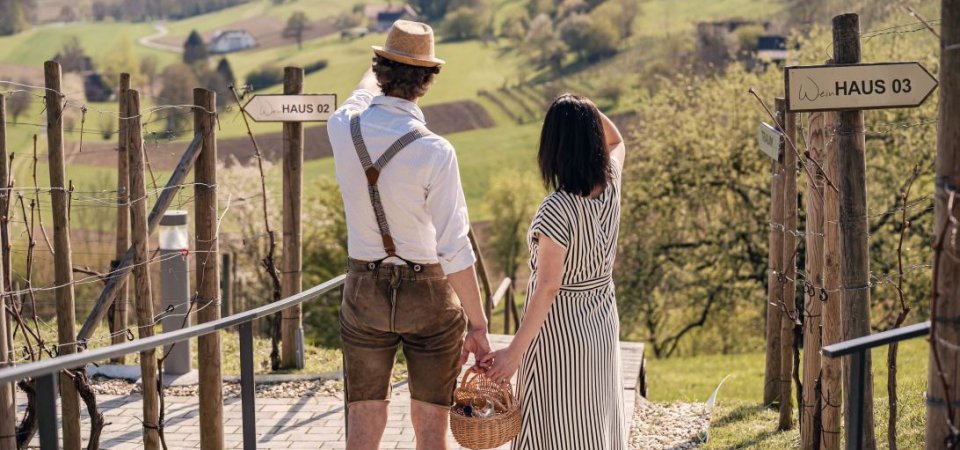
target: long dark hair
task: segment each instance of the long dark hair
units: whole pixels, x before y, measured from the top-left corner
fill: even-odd
[[[588,196],[597,188],[605,187],[611,178],[611,170],[600,113],[594,103],[585,97],[569,94],[564,94],[557,98],[548,110],[541,133],[538,157],[539,166],[544,183],[547,188],[564,191],[575,195]]]

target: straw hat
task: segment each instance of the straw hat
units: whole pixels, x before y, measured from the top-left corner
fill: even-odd
[[[384,46],[372,46],[374,52],[381,57],[405,64],[421,67],[436,67],[445,64],[444,60],[435,57],[433,30],[428,24],[403,20],[399,20],[394,23],[389,32]]]

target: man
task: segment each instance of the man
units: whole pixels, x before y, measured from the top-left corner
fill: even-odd
[[[375,46],[373,64],[349,99],[335,113],[327,124],[347,218],[349,264],[340,316],[345,366],[345,387],[348,405],[347,449],[377,449],[387,421],[392,369],[400,343],[408,366],[412,420],[419,449],[445,449],[449,409],[456,380],[470,352],[479,360],[490,350],[474,263],[476,259],[468,237],[469,222],[454,149],[448,141],[429,132],[417,101],[426,94],[444,61],[435,57],[433,31],[427,24],[398,20],[390,30],[384,47]]]

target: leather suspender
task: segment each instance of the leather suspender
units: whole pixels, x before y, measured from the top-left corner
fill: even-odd
[[[377,184],[380,174],[388,163],[402,150],[411,143],[421,138],[433,134],[424,127],[416,127],[411,131],[405,134],[392,144],[375,163],[371,160],[361,133],[359,113],[350,117],[351,132],[353,143],[365,173],[368,185],[368,191],[382,239],[383,247],[388,257],[396,257],[408,262],[396,254],[396,249],[383,208],[381,198]]]

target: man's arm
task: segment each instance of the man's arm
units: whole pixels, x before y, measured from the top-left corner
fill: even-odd
[[[354,90],[365,90],[374,94],[375,95],[381,95],[382,93],[381,89],[379,86],[376,76],[373,71],[372,67],[367,70],[358,84]]]

